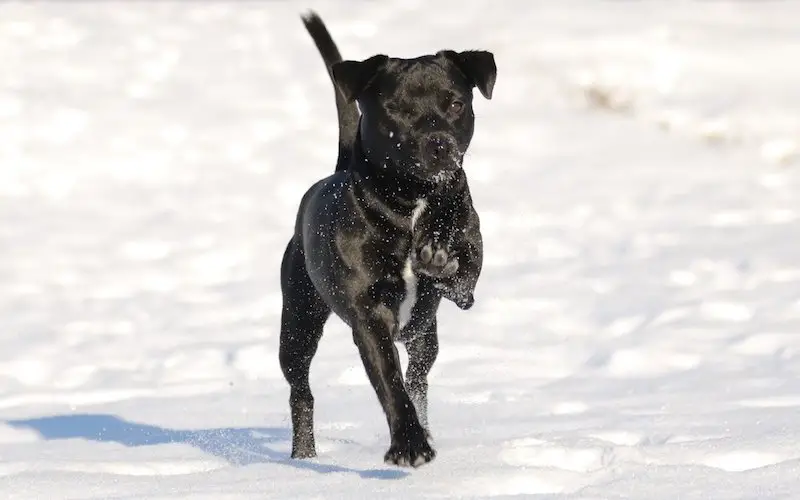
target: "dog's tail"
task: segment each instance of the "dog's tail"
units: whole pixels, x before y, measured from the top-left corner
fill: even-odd
[[[347,170],[350,161],[353,156],[354,143],[356,138],[360,114],[356,104],[347,102],[336,86],[332,71],[332,65],[343,60],[335,43],[321,18],[313,11],[309,11],[301,16],[304,24],[312,38],[322,57],[331,80],[334,84],[334,88],[339,128],[339,151],[337,160],[336,171]]]

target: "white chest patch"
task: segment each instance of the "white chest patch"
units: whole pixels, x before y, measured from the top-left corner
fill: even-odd
[[[399,329],[403,329],[410,319],[417,297],[417,278],[412,268],[411,256],[409,255],[406,260],[402,273],[402,278],[405,284],[405,295],[398,309],[398,325]],[[427,202],[423,199],[418,199],[411,215],[411,229],[412,233],[417,222],[427,205]]]
[[[420,216],[421,216],[427,205],[426,199],[418,199],[414,208],[411,215],[411,230],[413,234],[415,226]]]

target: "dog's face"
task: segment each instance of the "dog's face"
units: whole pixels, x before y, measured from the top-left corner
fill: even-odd
[[[373,164],[399,169],[422,181],[437,182],[450,178],[461,166],[463,157],[472,139],[474,124],[472,105],[473,88],[477,87],[486,99],[491,98],[496,76],[496,69],[493,54],[482,51],[463,52],[442,51],[434,55],[423,56],[415,59],[399,59],[378,55],[361,62],[344,61],[333,66],[333,73],[339,89],[348,101],[357,100],[362,113],[360,128],[362,144],[367,159]]]

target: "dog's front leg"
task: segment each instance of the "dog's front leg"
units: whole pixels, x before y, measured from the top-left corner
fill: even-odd
[[[377,304],[372,307],[367,307],[368,314],[354,323],[353,335],[369,379],[380,401],[388,422],[391,438],[391,445],[384,458],[384,462],[397,465],[417,467],[433,460],[435,452],[429,444],[423,427],[420,423],[415,408],[405,388],[397,350],[392,340],[392,332],[395,327],[394,315],[385,305]]]
[[[417,271],[434,279],[434,285],[444,298],[452,301],[461,309],[470,309],[474,302],[474,293],[482,267],[482,238],[476,221],[462,229],[456,226],[447,227],[438,220],[435,220],[416,235],[414,258],[415,267]]]
[[[419,420],[429,438],[431,433],[428,415],[428,403],[427,399],[428,385],[427,377],[432,368],[437,357],[439,349],[436,318],[435,317],[425,332],[415,336],[406,342],[405,346],[408,353],[408,367],[406,373],[406,384],[409,395],[416,409]]]
[[[482,240],[479,232],[474,232],[469,238],[465,238],[455,245],[454,254],[458,257],[459,267],[453,276],[444,278],[436,285],[444,297],[452,301],[460,308],[465,310],[471,308],[474,303],[474,293],[480,274],[482,266]]]

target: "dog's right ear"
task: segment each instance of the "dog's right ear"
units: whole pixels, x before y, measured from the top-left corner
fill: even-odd
[[[351,102],[355,101],[371,82],[376,75],[379,68],[388,60],[388,56],[384,55],[375,55],[363,61],[357,61],[347,60],[338,62],[333,65],[331,69],[334,80],[339,90],[347,102]]]

